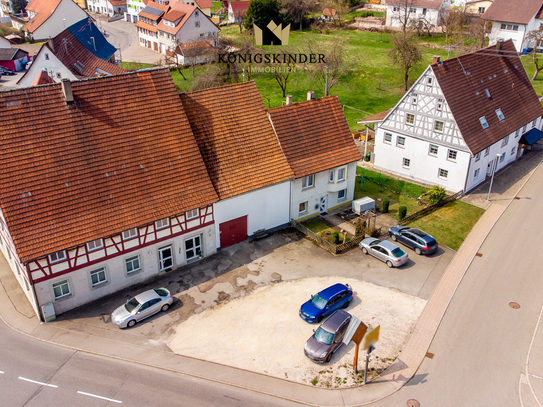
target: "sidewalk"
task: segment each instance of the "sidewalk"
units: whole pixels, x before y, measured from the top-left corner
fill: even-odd
[[[68,322],[46,324],[38,321],[18,284],[8,268],[5,259],[0,258],[0,318],[12,329],[36,339],[81,351],[142,364],[275,396],[307,405],[338,406],[366,405],[386,397],[398,390],[414,376],[423,360],[452,297],[476,254],[493,226],[532,173],[522,173],[530,168],[535,169],[543,156],[538,152],[514,169],[516,174],[513,181],[503,173],[496,174],[490,204],[447,268],[426,306],[398,361],[387,369],[379,378],[365,386],[347,389],[322,389],[202,360],[178,355],[150,342],[144,343],[136,337],[124,336],[122,341],[113,333],[105,330],[91,329],[83,331]],[[540,378],[532,378],[534,387],[543,382]],[[482,191],[473,195],[482,198]]]

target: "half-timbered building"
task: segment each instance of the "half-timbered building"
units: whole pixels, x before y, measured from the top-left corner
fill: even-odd
[[[515,160],[525,146],[538,140],[542,123],[543,108],[527,76],[511,40],[481,50],[444,61],[434,58],[434,63],[427,68],[410,89],[377,127],[375,143],[375,167],[400,176],[432,185],[440,185],[451,192],[468,191],[485,180],[494,170],[498,170]]]
[[[212,204],[218,199],[168,70],[154,70],[121,75],[14,90],[0,93],[1,144],[0,191],[0,247],[37,314],[52,305],[57,314],[216,252],[215,218]]]

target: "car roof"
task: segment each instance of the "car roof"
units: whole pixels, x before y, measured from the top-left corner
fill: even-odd
[[[153,290],[155,289],[151,289],[141,293],[136,296],[135,295],[136,300],[140,303],[144,303],[155,298],[160,298],[158,294]]]
[[[341,309],[336,311],[327,318],[321,325],[323,329],[329,332],[335,332],[340,325],[346,320],[351,320],[351,315],[347,312]]]
[[[408,231],[414,234],[419,237],[428,242],[431,241],[435,240],[432,236],[425,232],[419,229],[415,228],[409,228],[409,230]]]
[[[344,284],[338,283],[336,284],[331,286],[327,288],[320,292],[319,291],[319,295],[325,299],[329,299],[340,292],[347,291],[348,289]]]
[[[383,240],[379,245],[387,249],[392,251],[393,250],[399,247],[395,244],[389,241],[385,240]]]

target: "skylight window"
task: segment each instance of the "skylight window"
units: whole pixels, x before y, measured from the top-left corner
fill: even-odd
[[[488,98],[490,99],[491,97],[491,95],[488,89],[486,88],[485,87],[485,92]]]
[[[497,108],[496,113],[500,121],[503,121],[505,118],[501,110],[502,109],[498,109]]]
[[[488,129],[489,127],[488,123],[485,117],[484,116],[480,118],[479,119],[481,124],[484,130]]]

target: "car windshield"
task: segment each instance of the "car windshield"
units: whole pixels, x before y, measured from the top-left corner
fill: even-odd
[[[155,293],[160,296],[163,297],[168,296],[168,294],[169,294],[167,290],[162,288],[156,288],[158,289],[154,289]]]
[[[319,327],[315,333],[314,336],[316,340],[327,345],[331,345],[334,337],[334,334],[324,330],[322,327]]]
[[[405,253],[401,248],[394,248],[396,249],[392,250],[392,254],[397,258],[401,257],[406,254]]]
[[[368,245],[373,246],[377,245],[383,241],[380,240],[376,240],[372,242]]]
[[[132,299],[128,301],[125,305],[126,310],[130,313],[131,313],[141,304],[135,299],[137,298],[132,298]]]
[[[327,300],[322,297],[318,294],[317,294],[311,299],[311,303],[319,309],[324,309],[327,303]]]

